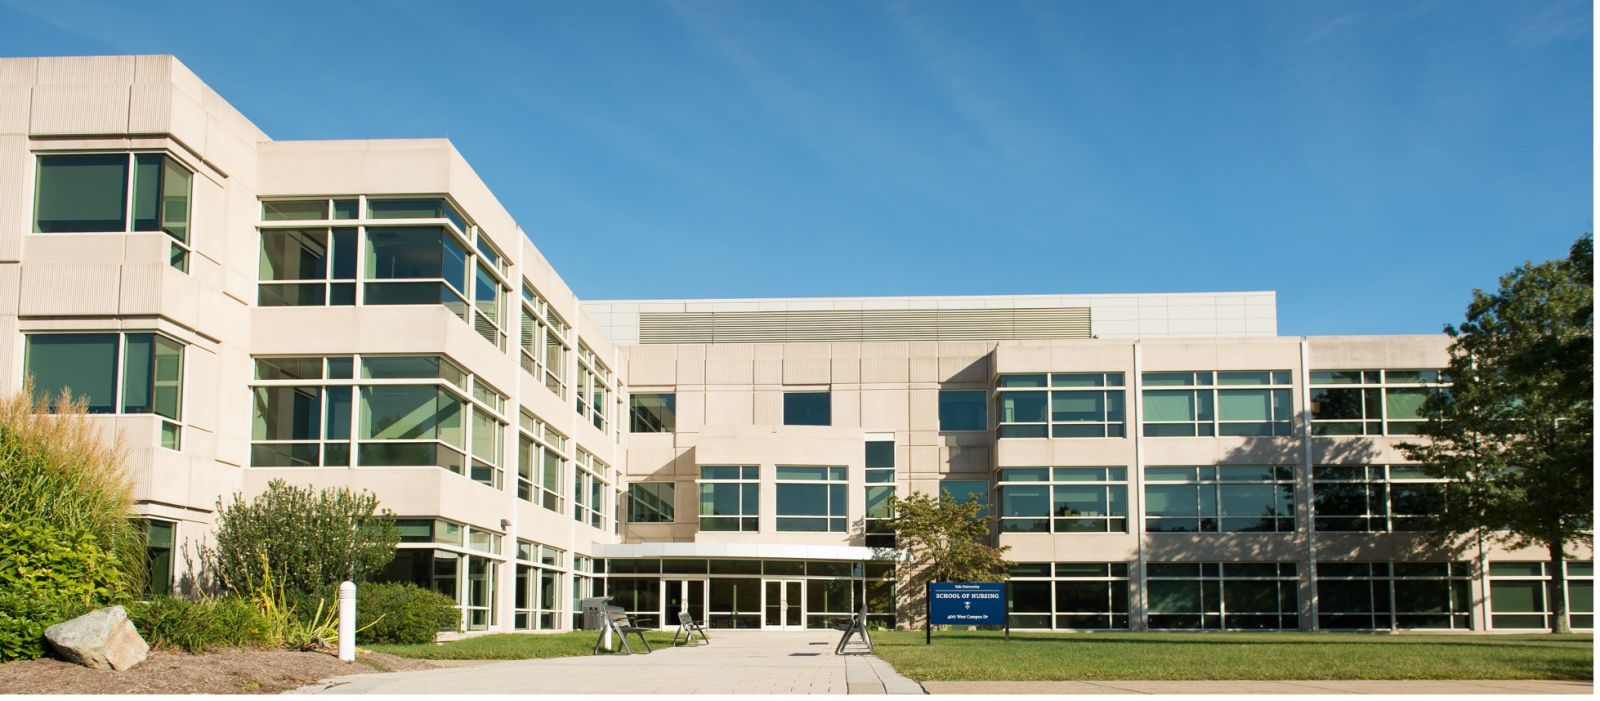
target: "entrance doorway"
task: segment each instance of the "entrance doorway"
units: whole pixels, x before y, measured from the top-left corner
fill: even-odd
[[[687,611],[697,622],[704,623],[707,619],[707,595],[708,579],[683,579],[669,578],[663,580],[663,609],[659,624],[660,628],[675,628],[678,624],[678,611]]]
[[[800,580],[766,580],[763,589],[764,620],[763,627],[767,629],[784,630],[803,630],[804,617],[803,606],[804,582]]]

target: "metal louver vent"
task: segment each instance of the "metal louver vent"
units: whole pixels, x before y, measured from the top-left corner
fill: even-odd
[[[1091,338],[1090,311],[1088,307],[1053,307],[1049,308],[780,311],[706,312],[642,312],[639,321],[639,339],[642,344],[838,341],[989,340]]]

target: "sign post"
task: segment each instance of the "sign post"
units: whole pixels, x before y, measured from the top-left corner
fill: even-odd
[[[927,632],[925,644],[931,644],[931,628],[932,624],[977,625],[997,625],[1004,626],[1009,641],[1008,583],[929,583],[928,590]]]
[[[925,645],[931,645],[932,596],[932,589],[933,585],[930,581],[926,588],[925,607]]]

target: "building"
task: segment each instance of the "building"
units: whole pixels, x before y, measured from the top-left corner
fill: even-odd
[[[1272,292],[1034,297],[581,302],[447,140],[274,142],[171,56],[0,59],[0,360],[6,389],[71,387],[128,448],[140,516],[148,522],[157,591],[194,584],[194,547],[207,541],[219,499],[259,493],[270,480],[369,489],[403,520],[404,540],[389,573],[457,596],[466,631],[570,629],[577,599],[601,592],[636,614],[653,618],[686,607],[716,627],[812,627],[864,604],[875,620],[908,622],[883,526],[887,495],[939,489],[985,501],[1013,561],[1014,623],[1021,629],[1535,629],[1547,626],[1542,553],[1434,539],[1405,529],[1435,502],[1440,484],[1394,449],[1415,424],[1419,400],[1442,385],[1445,337],[1277,337]],[[1568,565],[1573,627],[1592,628],[1592,554]]]

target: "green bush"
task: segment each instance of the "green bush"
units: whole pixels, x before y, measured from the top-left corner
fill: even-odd
[[[127,579],[117,556],[102,548],[97,536],[84,530],[58,527],[34,518],[21,521],[0,520],[0,661],[37,658],[44,654],[43,631],[48,626],[120,600]]]
[[[433,643],[439,631],[453,631],[459,628],[460,612],[454,599],[411,583],[367,583],[357,587],[357,642],[362,644],[383,643],[404,644]],[[296,611],[303,618],[310,618],[321,601],[325,609],[337,607],[337,585],[327,587],[317,595],[303,597],[296,604]]]
[[[268,579],[294,600],[342,580],[364,581],[378,572],[393,559],[400,534],[388,510],[380,513],[375,495],[336,487],[317,491],[273,479],[265,492],[247,503],[236,493],[231,504],[218,503],[216,546],[202,549],[202,559],[223,588],[246,594]]]
[[[228,596],[195,600],[169,596],[163,596],[128,605],[129,617],[145,640],[153,646],[170,647],[197,654],[220,648],[239,647],[261,647],[269,645],[267,628],[255,603],[241,596]]]

